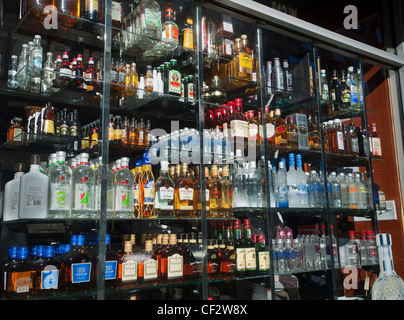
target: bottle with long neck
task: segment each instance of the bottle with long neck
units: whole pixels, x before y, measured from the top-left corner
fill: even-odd
[[[392,243],[391,235],[387,234],[378,234],[376,239],[377,247],[378,245],[380,268],[380,272],[379,276],[373,285],[371,294],[372,296],[372,300],[404,300],[404,281],[395,273],[391,247]]]
[[[142,217],[147,218],[155,217],[155,181],[153,173],[151,167],[151,160],[150,153],[145,153],[143,156],[143,173],[140,180],[141,188],[143,195],[143,204]]]

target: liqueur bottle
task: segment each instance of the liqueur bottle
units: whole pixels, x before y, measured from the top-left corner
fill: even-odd
[[[84,235],[73,235],[71,238],[71,249],[68,254],[64,255],[62,265],[62,283],[64,284],[66,292],[87,292],[93,288],[94,276],[94,267],[93,262],[84,245],[85,241]]]
[[[151,166],[151,158],[150,153],[144,153],[143,158],[143,170],[141,178],[140,177],[141,190],[143,193],[143,203],[142,218],[148,218],[155,217],[155,181]]]
[[[375,282],[372,287],[371,295],[373,300],[404,300],[404,283],[402,279],[395,273],[391,246],[392,244],[391,235],[387,234],[377,234],[376,240],[379,252],[380,266],[380,272],[379,276]]]
[[[179,283],[183,281],[183,268],[184,262],[182,250],[177,246],[177,234],[169,234],[169,240],[168,245],[161,253],[161,281],[164,283]]]
[[[155,207],[155,212],[157,217],[167,217],[171,218],[174,217],[174,184],[171,178],[168,173],[168,161],[162,161],[161,166],[160,177],[157,179],[155,187],[156,192]]]
[[[150,286],[156,284],[158,280],[158,264],[157,255],[153,251],[153,244],[152,240],[145,240],[145,249],[141,259],[138,264],[138,281],[140,286],[145,285]]]
[[[221,197],[222,193],[222,188],[221,183],[219,177],[219,170],[217,166],[218,165],[212,165],[211,170],[211,180],[210,178],[208,189],[209,187],[209,212],[208,217],[212,218],[216,218],[221,216],[221,211],[222,201]]]
[[[123,254],[120,259],[119,264],[118,280],[117,287],[120,288],[130,288],[135,286],[137,282],[138,278],[138,263],[136,255],[132,252],[132,241],[124,241],[124,250]]]
[[[188,164],[182,164],[180,168],[181,168],[181,174],[178,180],[175,185],[174,196],[174,203],[175,217],[193,217],[195,212],[194,211],[194,182],[190,179],[188,171]]]
[[[168,77],[167,81],[168,81],[167,89],[167,93],[172,94],[177,96],[181,96],[181,73],[178,71],[177,66],[177,60],[175,59],[171,59],[170,62],[170,69],[168,73]]]

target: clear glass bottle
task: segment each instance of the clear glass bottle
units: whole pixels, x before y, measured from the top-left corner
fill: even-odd
[[[172,50],[173,50],[178,47],[179,39],[179,31],[178,26],[175,22],[175,20],[174,13],[172,8],[167,8],[165,12],[165,21],[162,25],[162,38],[161,36],[163,46],[167,49]]]
[[[52,52],[48,52],[47,55],[47,59],[44,65],[44,69],[43,74],[41,81],[41,94],[44,95],[49,96],[53,91],[54,93],[53,84],[53,80],[55,75],[54,72],[55,66],[53,60],[53,56]]]
[[[50,218],[70,218],[71,214],[73,189],[72,182],[72,172],[71,168],[66,165],[65,162],[66,153],[62,151],[59,151],[56,153],[57,157],[57,163],[51,167],[48,174],[49,178],[48,214]]]
[[[279,167],[277,175],[277,194],[278,192],[277,204],[278,208],[289,208],[288,189],[286,171],[284,163],[281,160],[279,163]]]
[[[35,35],[34,40],[34,46],[31,53],[30,66],[30,92],[33,93],[40,93],[41,71],[42,71],[43,63],[43,49],[41,45],[41,36],[39,35]]]
[[[349,241],[347,245],[348,251],[348,266],[357,266],[359,262],[359,249],[357,241],[355,239],[355,232],[353,231],[349,231]]]
[[[320,86],[321,91],[320,96],[321,94],[321,100],[328,101],[329,101],[330,96],[329,95],[329,91],[328,82],[326,74],[326,70],[322,69],[320,72],[320,82],[321,88]]]
[[[376,240],[378,248],[379,253],[380,267],[380,272],[379,276],[374,283],[372,287],[371,295],[373,300],[404,300],[404,281],[395,273],[391,247],[392,243],[391,235],[387,234],[378,234]]]
[[[8,71],[8,80],[7,84],[8,88],[13,89],[17,89],[19,85],[18,80],[17,74],[18,68],[18,58],[16,55],[12,55],[11,58],[11,62]]]
[[[149,48],[158,41],[160,41],[162,37],[161,34],[162,30],[161,21],[161,10],[160,6],[156,1],[152,0],[142,0],[138,6],[139,10],[136,17],[141,19],[136,22],[138,26],[138,30],[135,32],[139,35],[138,38],[137,44],[144,48]]]
[[[23,91],[28,91],[29,87],[28,88],[29,83],[28,70],[28,44],[23,44],[22,46],[22,50],[18,60],[18,75],[17,73],[18,88]]]
[[[125,157],[121,159],[121,169],[115,173],[115,207],[116,217],[121,218],[134,218],[134,210],[133,206],[134,202],[134,196],[133,189],[135,176],[128,168],[129,162],[129,158]]]
[[[73,187],[74,193],[72,213],[72,218],[87,218],[96,217],[98,212],[94,210],[95,201],[94,200],[94,188],[95,184],[94,177],[94,172],[88,164],[88,160],[89,156],[88,153],[81,153],[80,156],[80,164],[73,171]]]

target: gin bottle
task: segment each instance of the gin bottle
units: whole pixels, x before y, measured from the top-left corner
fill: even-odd
[[[372,300],[404,300],[404,281],[395,273],[391,247],[392,243],[391,235],[387,234],[378,234],[376,238],[379,254],[380,272],[379,276],[373,285],[371,293]]]
[[[57,158],[57,163],[50,168],[48,176],[49,176],[49,191],[48,202],[49,200],[48,208],[49,212],[48,213],[50,218],[69,218],[71,214],[72,196],[72,169],[65,164],[65,159],[66,153],[62,151],[56,152]]]
[[[116,172],[115,177],[115,209],[117,217],[122,218],[134,218],[134,206],[133,208],[134,200],[134,190],[133,190],[135,175],[128,169],[129,162],[129,158],[121,158],[121,169]]]
[[[44,95],[49,95],[54,91],[53,88],[53,81],[55,74],[54,72],[55,66],[53,62],[53,56],[52,52],[48,52],[47,55],[47,60],[44,65],[44,69],[43,76],[41,80],[41,94]]]
[[[28,44],[23,44],[21,53],[19,57],[18,70],[17,78],[18,84],[18,88],[23,91],[28,91],[29,87],[28,66]]]
[[[11,58],[11,63],[8,72],[8,79],[7,86],[11,89],[17,89],[18,87],[17,75],[18,67],[18,58],[16,55],[12,55]]]
[[[94,173],[88,164],[88,160],[89,156],[87,153],[82,153],[80,156],[80,165],[76,167],[73,171],[73,188],[74,196],[72,212],[72,218],[86,218],[95,217],[94,202]]]
[[[35,35],[34,40],[34,46],[31,53],[30,66],[30,77],[31,75],[30,84],[30,92],[33,93],[40,93],[41,70],[42,69],[43,57],[43,49],[41,45],[41,36],[39,35]]]

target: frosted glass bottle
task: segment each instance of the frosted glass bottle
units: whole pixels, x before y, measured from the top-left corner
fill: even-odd
[[[49,177],[40,172],[40,158],[38,155],[34,155],[31,162],[30,171],[20,178],[19,212],[18,214],[20,219],[43,219],[47,218],[48,202],[48,189]]]
[[[22,171],[22,164],[18,164],[18,169],[19,171],[14,174],[14,179],[5,184],[5,190],[4,198],[3,215],[3,220],[6,221],[18,220],[19,195],[20,189],[20,178],[25,174]]]
[[[66,165],[65,162],[66,153],[62,151],[59,151],[56,153],[57,161],[50,169],[48,173],[49,181],[49,218],[70,218],[71,213],[72,201],[72,172],[71,168]]]

